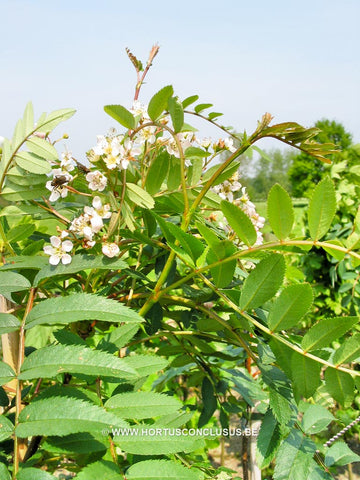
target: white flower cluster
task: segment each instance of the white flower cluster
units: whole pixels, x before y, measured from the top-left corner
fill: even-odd
[[[230,151],[232,153],[236,151],[236,149],[233,144],[233,139],[230,137],[224,140],[220,139],[217,143],[213,143],[211,138],[207,137],[201,139],[197,138],[194,132],[180,132],[176,136],[178,140],[181,145],[183,152],[195,143],[196,143],[201,147],[207,150],[212,146],[215,153],[216,152],[226,150]],[[170,138],[160,139],[160,142],[165,145],[167,150],[169,154],[173,155],[179,159],[180,155],[177,143],[173,137]]]
[[[135,100],[131,110],[139,127],[135,134],[129,135],[117,134],[115,129],[110,130],[107,135],[98,135],[96,145],[86,154],[90,163],[90,168],[84,167],[72,157],[71,152],[62,153],[60,164],[52,172],[52,179],[46,183],[46,188],[51,191],[49,199],[51,203],[67,196],[69,190],[76,192],[73,188],[67,185],[75,178],[71,174],[77,165],[86,175],[89,190],[96,192],[103,192],[108,184],[108,177],[110,172],[127,170],[131,162],[136,161],[138,155],[154,145],[165,148],[169,154],[180,158],[179,144],[184,153],[190,146],[196,145],[213,155],[225,150],[232,152],[236,150],[231,137],[213,142],[211,138],[198,139],[193,132],[179,132],[176,137],[163,135],[160,128],[151,124],[151,120],[147,111],[147,106]],[[96,242],[94,238],[104,226],[103,220],[111,217],[110,204],[102,205],[100,197],[94,196],[92,206],[85,206],[83,213],[73,219],[68,230],[61,233],[60,237],[52,236],[50,240],[51,245],[44,247],[44,252],[50,256],[50,264],[57,265],[60,261],[64,264],[71,263],[71,257],[68,252],[73,248],[73,244],[68,240],[63,241],[63,237],[71,233],[75,241],[80,240],[83,248],[92,248]],[[238,181],[227,181],[221,186],[215,187],[215,191],[223,198],[233,201],[233,192],[237,191],[242,187]],[[111,258],[120,254],[119,246],[115,243],[108,242],[104,234],[102,240],[102,253]],[[170,120],[168,115],[160,119],[160,123],[165,124]],[[100,161],[105,170],[97,169],[95,165]],[[186,166],[190,166],[190,162],[187,158],[185,162]]]
[[[135,155],[141,154],[141,149],[133,143],[133,141],[123,135],[114,136],[108,135],[109,136],[99,135],[97,138],[97,143],[90,153],[90,159],[92,163],[102,159],[109,170],[117,169],[120,170],[126,170],[130,162],[131,161],[135,160]]]
[[[222,198],[240,207],[248,217],[249,217],[253,224],[257,233],[257,240],[255,245],[261,245],[263,242],[263,238],[261,230],[264,226],[265,218],[260,216],[256,211],[256,206],[251,201],[246,191],[246,187],[243,187],[239,181],[239,176],[237,171],[227,180],[225,180],[222,184],[212,187],[212,190]],[[227,231],[231,230],[230,226],[221,222],[220,227]],[[234,193],[241,191],[242,195],[234,200]]]
[[[239,177],[237,172],[228,179],[230,180],[226,180],[222,183],[211,188],[217,194],[224,200],[228,200],[229,202],[233,202],[234,198],[233,194],[241,189],[242,187],[241,183],[238,180]]]
[[[79,237],[84,239],[83,244],[84,248],[90,248],[94,246],[96,242],[93,240],[93,236],[101,230],[103,226],[103,219],[107,219],[111,217],[110,205],[108,204],[102,205],[101,198],[97,196],[93,198],[92,207],[84,206],[84,213],[74,219],[70,225],[69,230]]]
[[[84,212],[78,217],[74,218],[70,225],[69,230],[73,235],[82,240],[82,244],[83,248],[92,248],[95,244],[94,235],[98,233],[104,226],[103,220],[111,218],[110,204],[103,205],[99,196],[93,198],[92,207],[84,206]],[[71,257],[68,253],[73,249],[73,243],[69,240],[61,241],[64,237],[68,236],[68,231],[61,231],[60,237],[54,236],[50,238],[51,245],[45,246],[43,250],[46,254],[50,255],[50,264],[57,265],[60,261],[64,264],[69,264],[71,261]],[[103,254],[111,258],[118,255],[120,251],[118,245],[114,243],[103,242],[102,249]]]

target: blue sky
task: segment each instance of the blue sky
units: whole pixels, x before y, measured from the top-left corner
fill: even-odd
[[[57,130],[59,134],[69,133],[68,148],[79,160],[84,157],[84,152],[96,143],[96,135],[104,133],[115,123],[103,112],[103,105],[117,103],[131,107],[136,74],[124,51],[128,46],[139,58],[145,60],[152,45],[158,42],[161,48],[141,97],[144,102],[163,86],[171,83],[180,98],[198,93],[202,102],[214,103],[214,111],[224,112],[223,123],[234,127],[239,131],[252,131],[263,113],[270,112],[275,118],[274,122],[295,121],[307,126],[324,117],[340,121],[352,133],[355,142],[360,142],[360,87],[359,32],[360,4],[359,0],[304,0],[297,2],[279,0],[254,2],[238,0],[207,1],[155,2],[90,1],[2,0],[1,5],[0,54],[1,62],[0,89],[0,135],[9,137],[28,100],[32,100],[37,114],[59,108],[72,107],[77,109],[77,115]],[[200,130],[203,135],[222,136],[204,124]],[[275,144],[262,143],[264,149]]]

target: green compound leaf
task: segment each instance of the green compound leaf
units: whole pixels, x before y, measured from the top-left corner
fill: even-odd
[[[291,378],[292,373],[291,366],[291,359],[293,351],[292,349],[275,338],[274,337],[270,340],[269,344],[272,350],[276,357],[277,362],[286,375],[287,377]]]
[[[15,157],[16,164],[21,168],[29,172],[40,175],[46,174],[51,171],[51,164],[47,161],[35,154],[31,152],[21,151]]]
[[[303,416],[302,423],[303,428],[306,433],[310,434],[314,434],[322,431],[326,429],[327,425],[336,418],[324,407],[320,405],[310,405],[305,412]]]
[[[9,382],[15,378],[15,373],[11,367],[8,364],[1,361],[0,362],[0,383],[1,385],[5,384]]]
[[[241,208],[234,204],[227,201],[223,200],[220,205],[222,211],[229,223],[232,228],[240,239],[249,247],[250,247],[256,242],[257,238],[257,234],[255,228],[250,219],[243,211]]]
[[[8,438],[12,435],[14,430],[14,426],[10,420],[6,417],[2,415],[0,415],[0,442],[1,442]]]
[[[18,256],[14,257],[8,257],[6,260],[7,263],[0,267],[0,271],[15,270],[28,269],[32,269],[39,270],[48,264],[48,259],[44,257],[34,256]]]
[[[359,317],[353,316],[343,317],[326,318],[321,320],[307,331],[301,343],[302,348],[306,351],[310,351],[329,346],[331,342],[337,339],[343,335],[359,322]]]
[[[145,187],[149,194],[153,195],[159,192],[161,186],[168,174],[170,163],[170,155],[165,151],[159,154],[153,161],[150,166],[148,173],[147,172]]]
[[[46,441],[42,443],[42,448],[54,454],[80,454],[104,451],[108,448],[107,438],[104,435],[100,438],[98,434],[96,437],[88,433],[84,432],[70,435],[63,437],[47,437]]]
[[[7,467],[4,463],[0,463],[0,478],[3,480],[11,480],[11,477]]]
[[[25,328],[29,329],[36,325],[43,325],[66,324],[82,320],[96,320],[115,323],[122,322],[129,322],[138,323],[144,320],[134,311],[116,301],[92,294],[81,293],[77,293],[64,297],[48,298],[35,306],[28,315]]]
[[[0,335],[18,330],[20,327],[20,321],[14,316],[10,314],[4,313],[0,313]]]
[[[195,102],[199,99],[199,96],[197,95],[192,95],[194,96],[190,96],[183,100],[182,105],[184,109]]]
[[[217,407],[217,400],[215,395],[214,388],[208,377],[204,377],[201,390],[203,405],[203,409],[200,416],[198,423],[198,427],[200,428],[207,424],[211,418]]]
[[[348,407],[352,402],[355,394],[354,389],[354,381],[350,374],[349,374],[330,367],[325,370],[325,381],[326,389],[335,400],[344,407]]]
[[[240,164],[241,163],[236,161],[228,165],[222,173],[216,177],[212,183],[212,187],[219,184],[226,180],[239,169]],[[218,170],[219,169],[219,165],[213,165],[215,166],[209,168],[204,174],[202,179],[203,183],[204,183],[210,179]],[[214,196],[218,198],[220,200],[217,194],[214,193]]]
[[[25,108],[25,110],[23,116],[23,124],[24,132],[26,136],[30,134],[34,129],[34,115],[32,102],[28,102],[28,103]]]
[[[110,398],[104,405],[106,409],[112,411],[123,418],[134,419],[140,419],[151,418],[172,413],[178,411],[182,405],[176,398],[166,395],[154,392],[128,392],[124,393],[118,394]]]
[[[136,124],[134,116],[131,112],[121,105],[108,105],[104,107],[104,111],[118,122],[123,126],[131,130],[135,128]]]
[[[200,240],[192,235],[188,233],[186,233],[180,228],[176,225],[170,222],[167,222],[167,226],[168,230],[174,237],[179,243],[181,247],[192,259],[195,265],[197,259],[201,256],[204,250],[204,246]],[[170,238],[167,240],[171,241]]]
[[[49,178],[45,175],[39,174],[30,174],[23,169],[16,165],[10,169],[7,173],[7,177],[12,181],[10,182],[20,185],[28,185],[26,186],[34,185],[38,185],[40,184],[45,185]],[[35,207],[36,210],[39,207]],[[40,215],[37,216],[40,217]]]
[[[268,409],[263,419],[257,441],[257,450],[256,457],[259,468],[266,468],[270,463],[273,459],[281,443],[281,436],[280,431],[279,424],[270,409]]]
[[[49,115],[43,114],[37,123],[36,130],[38,132],[46,133],[50,133],[57,125],[66,120],[70,118],[75,114],[76,110],[74,109],[62,109],[51,112]]]
[[[182,104],[177,97],[170,97],[168,101],[168,108],[172,122],[174,130],[175,134],[176,133],[180,132],[183,126],[184,122],[184,113]]]
[[[199,222],[196,222],[196,226],[199,232],[209,246],[215,250],[216,250],[216,245],[218,244],[219,240],[215,233],[209,228],[203,224]]]
[[[351,362],[352,361],[360,356],[360,333],[356,333],[351,337],[346,339],[342,345],[337,349],[334,355],[333,360],[334,364],[338,366],[338,365]]]
[[[275,300],[271,308],[268,319],[268,324],[272,332],[283,330],[294,326],[308,311],[311,306],[313,299],[312,289],[310,285],[305,283],[306,284],[297,284],[286,287]]]
[[[72,258],[72,262],[68,265],[64,265],[61,263],[56,266],[50,265],[47,259],[46,263],[34,279],[34,286],[38,286],[41,280],[60,275],[70,275],[83,270],[93,269],[108,270],[121,270],[129,266],[122,260],[117,258],[110,258],[98,255],[80,254],[82,255],[76,255]],[[38,260],[40,260],[39,256]]]
[[[126,183],[126,196],[134,203],[142,207],[152,209],[155,204],[154,200],[151,195],[139,186],[135,184],[131,183]]]
[[[360,462],[360,456],[355,453],[348,447],[346,443],[342,441],[337,441],[334,445],[330,447],[326,453],[325,458],[325,464],[328,468],[333,465],[341,466],[346,465],[350,463],[356,462]]]
[[[30,237],[35,230],[36,227],[35,224],[22,224],[14,227],[10,229],[7,233],[7,241],[10,243],[19,242],[26,239]]]
[[[181,429],[178,429],[178,436],[168,429],[156,428],[150,425],[140,425],[129,429],[119,429],[120,434],[114,436],[113,440],[115,444],[120,446],[121,449],[128,453],[139,455],[160,455],[171,454],[179,452],[190,452],[202,447],[204,442],[203,438],[190,435],[181,434]],[[134,433],[138,430],[137,434]]]
[[[185,151],[185,156],[188,158],[205,158],[212,154],[211,153],[204,150],[202,148],[190,146]]]
[[[314,394],[321,382],[320,375],[321,365],[315,361],[294,351],[291,358],[291,376],[293,384],[295,400],[298,400],[303,397],[308,398]]]
[[[221,262],[219,265],[211,268],[210,272],[214,280],[215,285],[219,288],[223,288],[229,285],[233,279],[234,274],[236,266],[236,259],[226,262],[221,261],[233,255],[237,250],[233,243],[229,240],[222,240],[212,245],[207,255],[207,262],[210,264],[217,262]]]
[[[173,87],[170,85],[164,87],[153,96],[150,100],[148,106],[148,113],[150,118],[155,122],[166,109],[168,105],[168,100],[173,94]]]
[[[309,473],[314,469],[314,462],[312,458],[315,452],[316,448],[315,444],[311,441],[298,430],[292,430],[287,438],[282,443],[278,451],[274,475],[274,480],[285,480],[296,479],[309,480]]]
[[[32,467],[28,467],[30,468],[24,468],[20,470],[16,477],[17,479],[18,480],[57,480],[55,479],[57,478],[43,470],[34,468]]]
[[[128,323],[117,328],[113,330],[101,340],[97,347],[98,349],[107,351],[110,353],[115,353],[121,348],[125,346],[137,332],[139,329],[139,325],[137,324]]]
[[[138,355],[130,356],[126,357],[126,364],[136,370],[140,377],[148,376],[161,370],[167,367],[169,362],[165,359],[158,356],[150,355],[146,355],[136,354]]]
[[[325,247],[322,247],[329,255],[340,261],[344,259],[345,255],[345,251],[340,251],[336,249],[336,245],[337,246],[344,248],[344,247],[343,243],[339,240],[335,239],[336,240],[327,240],[326,243],[334,245],[334,247],[329,246]]]
[[[109,429],[111,434],[111,428],[124,428],[128,427],[127,423],[115,415],[106,411],[100,407],[85,401],[75,398],[53,396],[48,398],[31,403],[22,410],[19,417],[19,423],[15,431],[18,436],[24,438],[36,435],[49,436],[63,436],[83,432],[93,432],[95,435]]]
[[[283,281],[285,270],[285,262],[283,256],[280,254],[272,254],[263,259],[249,275],[245,280],[240,299],[240,306],[241,310],[247,310],[259,307],[273,297],[280,287]]]
[[[330,227],[336,211],[336,197],[333,182],[326,176],[316,187],[309,205],[308,221],[311,238],[316,241],[321,239],[328,231]]]
[[[124,478],[119,469],[119,467],[112,462],[104,460],[102,460],[92,463],[83,468],[81,472],[76,475],[76,480],[123,480]]]
[[[0,294],[2,295],[10,301],[13,301],[11,294],[15,292],[19,292],[21,291],[28,290],[31,286],[29,280],[23,276],[17,273],[11,272],[0,272]]]
[[[213,104],[208,103],[204,103],[202,104],[198,104],[194,109],[195,112],[198,113],[202,112],[204,110],[213,106]]]
[[[139,462],[133,465],[127,470],[126,475],[127,480],[199,480],[203,478],[202,474],[198,470],[192,469],[192,470],[180,464],[167,460],[146,460],[148,461]]]
[[[37,137],[32,136],[27,140],[26,145],[29,151],[41,158],[54,162],[58,161],[59,157],[58,153],[54,146],[48,141],[44,139]]]
[[[268,196],[267,211],[270,224],[276,237],[281,240],[285,240],[291,232],[294,221],[294,210],[290,196],[279,184],[275,184],[271,189]]]
[[[82,374],[94,376],[102,376],[108,379],[116,379],[120,378],[133,379],[138,376],[136,371],[126,363],[126,359],[122,359],[102,351],[92,349],[79,345],[61,345],[59,344],[45,347],[35,351],[25,358],[19,377],[22,380],[44,377],[50,378],[54,377],[60,373]]]
[[[273,388],[269,387],[269,404],[274,416],[281,425],[286,425],[290,420],[293,413],[291,402],[289,402],[289,396],[285,397],[284,394],[288,393],[281,390],[285,390],[280,384],[278,388],[281,393]]]

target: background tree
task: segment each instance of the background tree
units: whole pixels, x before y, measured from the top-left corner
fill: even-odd
[[[315,185],[323,178],[325,173],[329,173],[330,169],[330,165],[324,163],[319,160],[315,160],[307,154],[303,152],[294,157],[288,172],[288,177],[291,187],[292,196],[297,197],[309,196]],[[332,143],[339,146],[341,151],[332,155],[330,159],[334,164],[342,160],[342,151],[346,151],[350,148],[352,141],[352,137],[350,133],[345,130],[344,126],[340,123],[326,119],[316,121],[315,126],[321,130],[313,139],[322,144],[328,143]]]
[[[250,159],[250,165],[244,172],[242,168],[240,170],[241,181],[247,188],[251,197],[256,201],[263,201],[266,199],[271,188],[276,183],[281,184],[285,189],[290,190],[290,183],[288,177],[288,173],[289,169],[292,164],[295,155],[292,150],[274,149],[264,153],[264,155],[256,158]]]

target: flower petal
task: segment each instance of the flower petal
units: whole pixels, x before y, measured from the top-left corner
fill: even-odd
[[[61,239],[59,237],[55,236],[51,236],[50,239],[51,245],[56,248],[59,248],[61,245]]]
[[[56,255],[52,255],[51,257],[50,255],[49,263],[52,265],[58,265],[60,261],[60,257]]]
[[[93,207],[97,210],[101,208],[102,207],[102,203],[100,198],[99,196],[95,196],[92,203]]]
[[[69,240],[65,240],[62,244],[62,249],[66,252],[67,252],[71,251],[73,247],[73,243]]]
[[[62,255],[62,256],[61,260],[64,265],[72,263],[71,262],[72,258],[69,254],[66,254]]]

